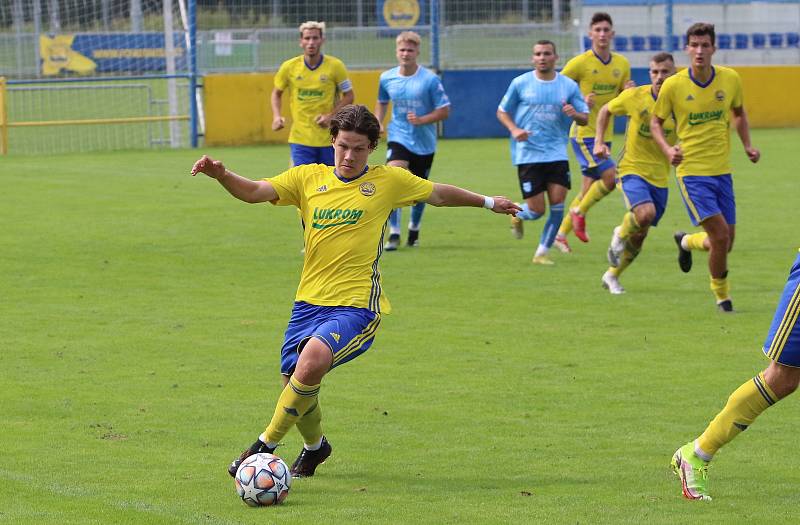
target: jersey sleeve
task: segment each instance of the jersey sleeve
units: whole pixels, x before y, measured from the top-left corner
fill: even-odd
[[[504,112],[513,115],[519,103],[519,94],[517,88],[516,78],[509,86],[506,92],[500,102],[498,108]]]
[[[282,63],[279,69],[274,78],[274,87],[281,91],[285,91],[289,85],[289,61]]]
[[[627,115],[631,113],[631,105],[634,100],[636,91],[635,89],[629,89],[623,91],[608,103],[608,110],[614,115]]]
[[[674,88],[674,82],[669,81],[676,77],[672,77],[665,81],[661,88],[653,110],[654,115],[663,120],[667,120],[673,113],[672,95]]]
[[[409,206],[418,202],[426,201],[430,196],[434,187],[434,183],[430,181],[414,175],[407,170],[402,168],[394,168],[391,175],[395,181],[394,208]]]
[[[581,55],[577,55],[579,56],[574,57],[568,61],[560,73],[576,82],[579,82],[580,78]]]
[[[337,60],[334,67],[334,79],[338,90],[343,93],[347,92],[352,91],[352,82],[348,77],[348,73],[346,67],[342,61]]]
[[[432,75],[431,80],[429,83],[429,92],[434,108],[438,109],[450,105],[450,101],[445,91],[440,79],[437,75]]]
[[[271,203],[279,206],[295,206],[300,207],[302,188],[302,179],[301,172],[304,168],[300,167],[294,167],[274,177],[262,179],[271,183],[278,194],[279,198],[275,201]]]
[[[382,74],[379,81],[378,102],[383,104],[387,104],[390,102],[391,98],[386,87],[387,80]]]
[[[568,101],[578,113],[589,113],[590,109],[586,103],[584,98],[577,83],[576,83],[570,79],[571,88],[570,91],[570,95]]]

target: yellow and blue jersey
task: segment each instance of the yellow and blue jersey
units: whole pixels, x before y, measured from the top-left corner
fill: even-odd
[[[272,184],[280,197],[272,204],[293,205],[299,208],[304,224],[305,258],[296,300],[319,306],[348,306],[365,308],[377,313],[389,313],[390,305],[383,292],[378,262],[382,252],[387,219],[394,208],[404,207],[429,199],[435,185],[401,168],[380,165],[368,167],[362,175],[350,180],[338,177],[333,167],[320,164],[296,166],[275,177],[266,179]]]
[[[686,69],[667,79],[662,86],[653,112],[660,118],[666,120],[671,116],[675,118],[677,135],[685,158],[677,168],[677,176],[713,176],[731,173],[729,157],[730,149],[730,137],[729,126],[731,109],[742,107],[743,103],[742,85],[738,73],[727,67],[713,66],[711,78],[704,84],[693,78],[691,67]]]
[[[629,120],[626,131],[625,145],[619,162],[618,171],[621,177],[630,174],[635,174],[640,176],[650,183],[661,188],[667,188],[670,165],[660,148],[652,138],[650,127],[650,121],[656,100],[652,92],[652,85],[645,85],[626,90],[608,103],[608,110],[615,115],[629,115]],[[673,145],[676,141],[673,122],[671,118],[664,122],[664,132],[668,142]]]
[[[600,108],[614,98],[624,89],[624,85],[630,78],[630,62],[622,55],[612,52],[609,61],[605,62],[591,49],[568,61],[561,73],[577,82],[583,95],[594,93],[594,104],[589,114],[589,119],[586,126],[580,126],[573,124],[570,136],[581,139],[586,138],[594,138],[597,118]]]
[[[316,124],[315,119],[318,115],[328,113],[333,109],[338,94],[353,90],[344,63],[335,57],[328,55],[323,55],[321,62],[313,69],[306,64],[303,54],[283,62],[274,79],[274,86],[281,91],[290,90],[290,103],[292,119],[292,125],[289,137],[289,143],[318,147],[330,146],[331,141],[328,129]]]

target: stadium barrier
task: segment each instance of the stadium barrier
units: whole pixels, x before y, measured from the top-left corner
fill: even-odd
[[[277,132],[271,130],[270,96],[274,73],[252,73],[248,74],[221,74],[205,76],[204,88],[207,124],[206,145],[213,146],[270,143],[286,143],[291,122],[287,101],[289,97],[284,97],[283,115],[287,117],[287,127]],[[530,69],[506,70],[456,70],[442,72],[442,81],[452,103],[451,117],[444,122],[442,136],[446,138],[479,138],[507,136],[507,132],[497,120],[495,114],[499,102],[513,78]],[[785,96],[785,86],[800,84],[800,66],[744,66],[736,68],[742,78],[745,95],[745,103],[751,128],[800,126],[800,99]],[[376,103],[380,71],[351,71],[356,103],[363,104],[372,109]],[[644,68],[632,68],[632,79],[639,85],[649,83],[648,70]],[[615,133],[624,132],[625,118],[616,118],[614,126]]]

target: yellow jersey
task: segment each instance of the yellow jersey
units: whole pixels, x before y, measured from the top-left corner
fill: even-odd
[[[292,124],[288,141],[295,144],[318,147],[330,146],[331,142],[329,130],[316,124],[315,120],[318,115],[332,112],[338,94],[352,90],[352,85],[345,66],[341,60],[329,55],[323,55],[322,60],[318,66],[312,69],[305,63],[304,56],[300,55],[282,63],[274,79],[274,87],[282,91],[289,90]]]
[[[350,180],[337,177],[333,167],[317,164],[296,166],[273,178],[265,179],[272,183],[279,197],[273,204],[280,205],[293,205],[299,208],[303,220],[305,249],[304,264],[295,300],[325,306],[349,306],[365,308],[378,313],[390,313],[390,305],[383,292],[378,262],[382,253],[387,220],[392,209],[408,206],[428,199],[433,191],[434,183],[413,175],[403,168],[380,165],[368,167],[362,175]]]
[[[726,67],[713,66],[711,79],[704,84],[699,84],[692,76],[690,67],[667,79],[662,86],[654,111],[655,115],[664,120],[673,115],[677,126],[677,135],[685,158],[677,168],[677,176],[695,175],[708,176],[727,174],[731,172],[729,159],[730,147],[730,138],[729,125],[731,108],[740,108],[744,102],[740,77],[734,70]]]
[[[590,49],[568,61],[561,73],[578,83],[582,94],[595,93],[594,104],[590,111],[588,123],[584,126],[572,125],[570,136],[576,138],[594,138],[597,118],[600,108],[614,98],[624,89],[624,85],[630,78],[631,73],[629,61],[622,55],[612,52],[608,62],[603,62],[594,51]]]
[[[626,131],[625,145],[619,162],[618,171],[621,177],[631,174],[637,174],[653,185],[664,188],[668,186],[668,178],[670,171],[670,163],[652,137],[650,130],[650,122],[656,99],[652,93],[652,85],[646,85],[625,90],[608,103],[608,110],[615,115],[629,115],[629,119]],[[664,122],[664,132],[668,142],[673,145],[676,141],[673,122],[671,118]]]

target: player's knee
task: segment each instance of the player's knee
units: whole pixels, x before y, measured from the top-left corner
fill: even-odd
[[[318,384],[331,367],[333,359],[332,353],[329,347],[319,340],[312,338],[305,346],[300,355],[293,375],[302,383],[309,385]]]

